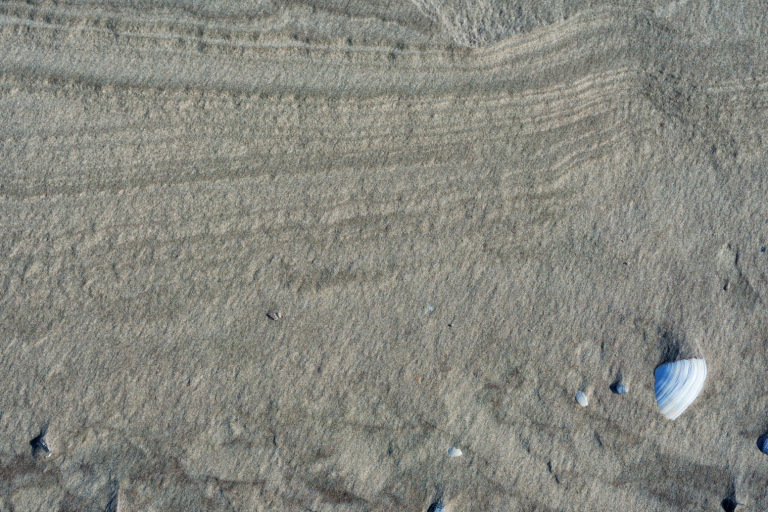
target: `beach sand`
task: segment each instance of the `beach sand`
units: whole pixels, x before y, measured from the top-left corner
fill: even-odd
[[[761,2],[537,2],[329,1],[259,2],[2,2],[0,13],[0,511],[424,511],[441,496],[451,511],[699,511],[768,510],[768,458],[755,445],[768,428],[768,151],[768,22]],[[691,357],[705,358],[709,373],[700,396],[676,421],[666,420],[654,402],[654,369],[662,362]],[[621,380],[629,391],[619,396],[608,388]],[[589,397],[584,409],[573,398],[580,389]],[[447,457],[450,446],[461,448],[462,457]]]

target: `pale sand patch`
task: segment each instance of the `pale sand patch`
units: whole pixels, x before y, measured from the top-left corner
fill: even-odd
[[[768,203],[766,23],[759,3],[650,2],[616,8],[552,3],[322,2],[273,3],[43,4],[4,3],[0,8],[0,362],[0,510],[382,510],[424,511],[441,497],[453,511],[722,510],[738,502],[753,510],[768,509],[768,460],[755,443],[768,429],[766,367],[768,276]],[[708,374],[701,396],[673,423],[659,413],[653,395],[653,369],[672,356],[705,358]],[[578,389],[588,393],[588,408],[573,400]],[[622,396],[610,391],[620,381],[629,391]],[[31,442],[42,433],[49,453]],[[461,447],[462,457],[448,457],[450,446]]]

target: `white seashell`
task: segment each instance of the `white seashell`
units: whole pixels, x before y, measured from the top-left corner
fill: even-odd
[[[585,393],[581,391],[578,391],[575,396],[576,401],[583,407],[585,407],[588,405],[588,401],[587,397]]]
[[[768,454],[768,434],[764,434],[758,438],[757,443],[758,448],[765,454]]]
[[[626,387],[622,384],[618,384],[616,387],[616,393],[619,394],[623,394],[627,393],[627,391]]]
[[[706,362],[702,359],[689,359],[661,365],[655,371],[655,393],[657,404],[660,410],[668,419],[673,420],[680,416],[693,401],[697,398],[703,387],[707,372]]]
[[[463,453],[461,449],[452,446],[448,451],[448,455],[451,457],[459,457],[463,455]]]

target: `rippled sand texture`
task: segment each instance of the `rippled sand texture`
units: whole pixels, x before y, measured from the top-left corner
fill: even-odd
[[[454,511],[717,511],[738,501],[749,510],[768,510],[768,459],[755,445],[768,426],[768,223],[768,25],[760,3],[640,2],[613,9],[596,2],[554,3],[311,2],[190,2],[0,2],[0,510],[81,511],[307,510],[316,511],[423,511],[441,494]],[[702,394],[678,420],[668,422],[655,407],[653,373],[659,363],[681,357],[705,357],[709,373]],[[630,392],[619,397],[608,390],[620,376]],[[50,456],[29,444],[43,430]],[[575,391],[587,392],[589,407],[576,405]],[[265,314],[278,307],[284,318],[273,321]],[[449,446],[461,448],[463,457],[448,458]]]

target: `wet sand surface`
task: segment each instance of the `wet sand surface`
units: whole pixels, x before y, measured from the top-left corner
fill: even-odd
[[[703,511],[768,509],[768,460],[755,443],[768,429],[768,151],[768,21],[759,2],[571,2],[359,2],[73,2],[1,2],[0,8],[0,511],[190,511],[199,510],[424,511],[441,496],[451,511]],[[661,416],[654,399],[654,369],[663,362],[692,357],[705,358],[709,373],[700,397],[676,421]],[[573,396],[584,390],[590,403],[582,409]],[[629,393],[616,395],[608,387],[622,381]],[[450,459],[451,445],[464,454]]]

